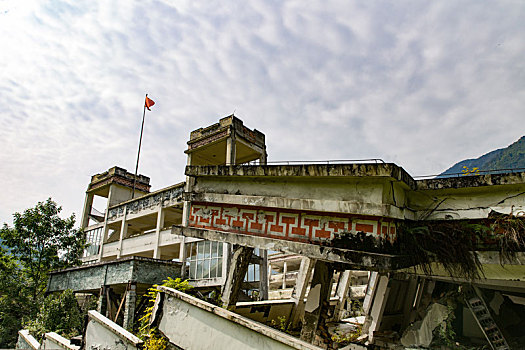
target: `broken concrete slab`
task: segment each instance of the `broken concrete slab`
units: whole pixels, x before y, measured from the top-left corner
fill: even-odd
[[[142,349],[143,341],[117,324],[94,310],[90,310],[88,313],[88,322],[84,337],[85,345],[85,349],[101,349],[124,350]]]
[[[42,344],[40,348],[42,350],[55,350],[59,349],[70,350],[79,350],[80,347],[71,344],[70,340],[69,340],[54,332],[50,332],[45,334]]]
[[[36,350],[40,348],[40,344],[29,332],[29,330],[19,330],[18,333],[19,336],[18,339],[15,349],[27,349]]]
[[[162,306],[158,308],[161,313],[158,323],[158,329],[176,346],[186,349],[275,349],[321,349],[313,345],[300,340],[289,335],[239,315],[176,290],[162,286],[158,288],[161,293],[165,294]]]

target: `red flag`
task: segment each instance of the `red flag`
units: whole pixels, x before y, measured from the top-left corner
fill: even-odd
[[[155,104],[155,102],[146,96],[145,101],[145,107],[150,111],[151,111],[150,108],[151,107]]]

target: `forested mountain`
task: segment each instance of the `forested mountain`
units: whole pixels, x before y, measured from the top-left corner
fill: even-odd
[[[439,175],[447,175],[461,173],[468,171],[472,172],[477,167],[479,171],[504,170],[521,168],[525,168],[525,136],[524,136],[506,148],[498,149],[490,152],[476,159],[467,159],[457,163],[453,166],[441,174]]]

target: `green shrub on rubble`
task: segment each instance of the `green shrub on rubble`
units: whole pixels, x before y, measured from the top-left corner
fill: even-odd
[[[83,326],[83,316],[78,304],[77,300],[72,290],[66,290],[59,294],[47,296],[44,300],[35,319],[29,321],[25,324],[25,328],[29,330],[36,339],[40,339],[46,332],[55,332],[68,339],[81,334]]]
[[[147,306],[145,309],[144,314],[139,320],[139,326],[137,336],[144,341],[145,348],[151,350],[164,350],[168,348],[168,340],[161,334],[157,328],[150,326],[150,321],[154,306],[155,301],[159,292],[158,287],[160,285],[154,285],[153,287],[149,288],[147,292],[143,297],[147,299]],[[180,278],[173,279],[169,276],[168,279],[163,281],[162,286],[178,290],[182,292],[187,292],[193,288],[187,281]]]

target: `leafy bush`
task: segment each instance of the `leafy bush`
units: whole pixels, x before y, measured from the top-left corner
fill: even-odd
[[[45,298],[35,319],[26,323],[25,327],[39,340],[46,332],[55,332],[67,338],[81,334],[83,327],[83,315],[78,305],[76,297],[71,290],[66,290],[60,294],[50,295]]]
[[[154,305],[158,292],[158,285],[154,285],[153,287],[149,288],[147,292],[143,297],[147,299],[148,304],[144,312],[144,314],[139,320],[139,327],[137,336],[144,341],[146,349],[155,350],[163,350],[168,348],[168,340],[160,333],[156,327],[150,327],[150,321]],[[162,286],[175,289],[185,293],[189,291],[194,287],[189,284],[187,280],[183,280],[180,278],[173,279],[169,276],[168,279],[163,281]]]

